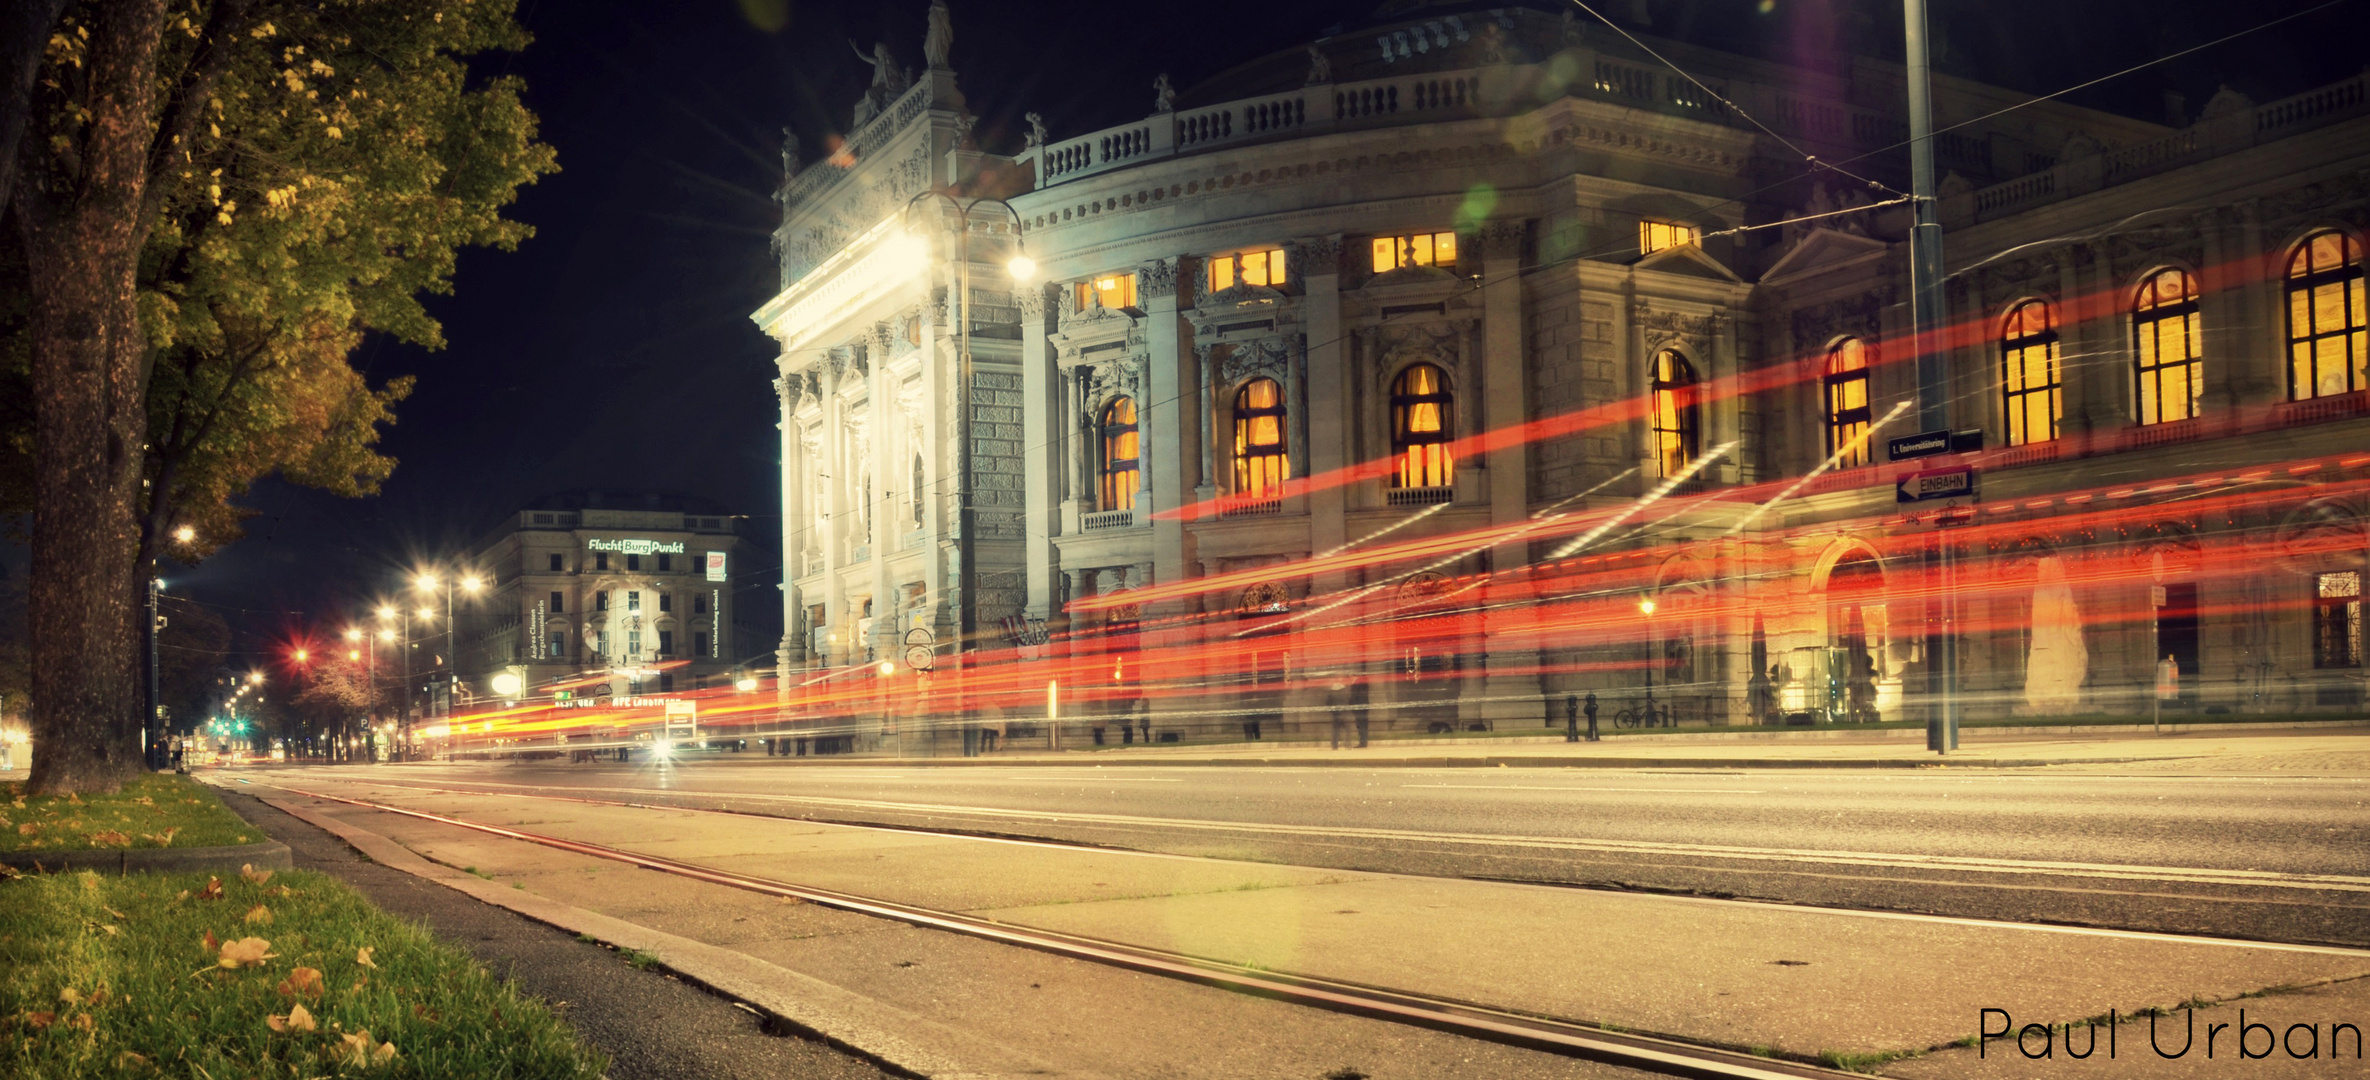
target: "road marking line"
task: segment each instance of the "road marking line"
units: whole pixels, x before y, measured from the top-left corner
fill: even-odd
[[[1441,783],[1437,784],[1401,784],[1402,788],[1451,788],[1485,790],[1564,791],[1585,792],[1714,794],[1763,794],[1762,789],[1669,788],[1601,786],[1545,786],[1454,784]]]

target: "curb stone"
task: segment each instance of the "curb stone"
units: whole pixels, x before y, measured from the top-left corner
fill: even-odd
[[[591,936],[622,951],[638,950],[654,955],[670,971],[729,998],[746,1003],[785,1024],[833,1046],[910,1076],[954,1080],[977,1075],[975,1071],[891,1033],[894,1027],[928,1023],[924,1019],[834,985],[731,950],[649,928],[527,892],[511,889],[431,861],[393,840],[320,813],[298,801],[251,791],[243,793],[331,834],[378,863],[445,886],[484,902],[572,933]]]
[[[0,864],[22,871],[53,872],[91,870],[121,873],[143,872],[236,871],[245,866],[276,870],[293,868],[291,851],[283,842],[267,841],[254,844],[212,847],[25,851],[0,853]]]

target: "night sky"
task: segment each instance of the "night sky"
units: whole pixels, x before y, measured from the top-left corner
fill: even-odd
[[[787,4],[777,0],[521,0],[522,19],[537,40],[520,55],[483,59],[482,70],[520,75],[563,171],[526,190],[509,214],[539,230],[517,253],[464,253],[454,295],[431,300],[451,344],[434,354],[387,342],[367,344],[354,359],[375,381],[412,373],[420,383],[381,445],[401,462],[380,497],[352,501],[267,480],[252,491],[249,536],[199,567],[164,571],[176,592],[222,609],[238,632],[234,648],[252,653],[301,629],[339,627],[422,560],[456,556],[497,520],[541,494],[576,488],[689,493],[746,515],[759,545],[773,548],[779,513],[770,346],[747,317],[777,286],[767,238],[777,219],[780,129],[790,125],[813,161],[827,136],[842,131],[870,73],[847,44],[887,40],[905,65],[918,68],[927,0]],[[1056,139],[1147,114],[1153,74],[1167,70],[1182,91],[1232,64],[1369,22],[1376,0],[1159,5],[953,0],[954,63],[989,150],[1017,151],[1022,111],[1042,111]],[[2251,5],[2094,0],[1932,0],[1937,66],[2031,93],[2049,92],[2245,28],[2320,0]],[[2263,102],[2351,74],[2369,0],[2351,2],[2087,92],[2074,100],[2160,121],[2166,89],[2184,92],[2193,114],[2224,81]],[[1857,42],[1879,56],[1899,56],[1899,3],[1873,0],[1653,0],[1654,32],[1778,59],[1816,58]],[[1607,14],[1625,15],[1630,0],[1604,0]],[[771,575],[770,554],[745,569]]]

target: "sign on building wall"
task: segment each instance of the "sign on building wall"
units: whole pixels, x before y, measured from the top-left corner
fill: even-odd
[[[638,539],[591,539],[586,542],[587,550],[598,552],[612,552],[633,555],[658,554],[682,554],[686,549],[684,541],[662,541]]]
[[[726,552],[718,551],[711,551],[707,553],[706,572],[706,580],[713,582],[721,582],[727,580],[726,571]]]
[[[711,589],[710,609],[714,628],[709,636],[709,651],[712,658],[720,657],[721,643],[724,632],[723,614],[720,604],[720,590]],[[714,558],[721,560],[721,554],[716,554]]]
[[[537,659],[547,659],[546,614],[546,606],[544,601],[535,601],[530,614],[529,655]]]

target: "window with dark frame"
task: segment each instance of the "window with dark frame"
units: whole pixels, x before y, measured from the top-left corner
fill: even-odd
[[[1837,467],[1852,467],[1867,464],[1872,457],[1865,436],[1872,421],[1866,344],[1860,338],[1846,337],[1829,347],[1824,382],[1828,452],[1836,457]]]
[[[596,569],[600,571],[607,571],[609,568],[609,561],[608,554],[604,552],[602,553],[596,553]]]
[[[641,555],[630,553],[626,555],[626,568],[628,572],[639,572],[641,569]]]
[[[2311,236],[2298,246],[2288,269],[2286,287],[2291,400],[2300,400],[2345,393],[2370,386],[2370,328],[2366,328],[2364,269],[2360,245],[2349,235],[2331,229]]]
[[[2313,613],[2314,668],[2359,668],[2362,663],[2362,574],[2358,571],[2341,571],[2316,574]]]
[[[1450,446],[1453,436],[1453,400],[1444,371],[1429,363],[1416,363],[1403,370],[1393,382],[1391,402],[1392,449],[1397,465],[1393,478],[1394,488],[1448,487],[1453,484],[1454,462]]]
[[[1674,349],[1664,349],[1656,356],[1651,373],[1653,455],[1661,477],[1667,479],[1681,475],[1700,454],[1699,380],[1693,367],[1684,355]]]
[[[658,654],[663,657],[671,657],[673,653],[673,630],[661,629],[657,631],[658,637]]]
[[[2200,311],[2195,278],[2181,269],[2167,269],[2150,274],[2135,296],[2133,311],[2139,424],[2148,425],[2186,420],[2198,415],[2202,385]]]
[[[705,614],[708,610],[708,597],[703,594],[694,593],[694,605],[693,612],[696,614]]]
[[[1431,266],[1453,271],[1457,263],[1457,235],[1453,230],[1443,232],[1377,237],[1371,241],[1371,265],[1373,272],[1378,274],[1407,266]]]
[[[659,612],[671,612],[671,593],[662,591],[657,594],[658,608]]]
[[[605,591],[594,593],[595,597],[595,611],[605,611],[609,610],[609,594]]]
[[[1261,377],[1250,380],[1237,391],[1234,404],[1234,495],[1250,497],[1278,497],[1290,474],[1285,434],[1286,410],[1279,384],[1273,379]]]
[[[2057,439],[2062,410],[2059,355],[2060,339],[2051,307],[2046,301],[2028,300],[2012,308],[2002,332],[2003,391],[2008,443],[2012,446]]]
[[[1131,397],[1119,397],[1108,403],[1102,411],[1099,428],[1102,458],[1098,506],[1103,511],[1132,510],[1141,485],[1140,474],[1141,434],[1138,427],[1136,405]]]
[[[694,632],[693,640],[694,644],[694,655],[705,656],[708,652],[708,636],[705,631]]]
[[[663,573],[672,571],[672,555],[664,552],[657,555],[658,562],[657,571]]]
[[[566,631],[554,631],[548,632],[548,658],[559,659],[566,657]]]
[[[560,591],[552,591],[549,595],[549,607],[550,613],[555,614],[563,613],[564,607],[564,593]]]
[[[565,556],[557,553],[548,555],[548,569],[552,572],[563,572],[565,568]]]
[[[1282,288],[1287,281],[1285,254],[1281,247],[1212,257],[1208,260],[1211,292],[1222,291],[1238,283],[1274,288]]]

